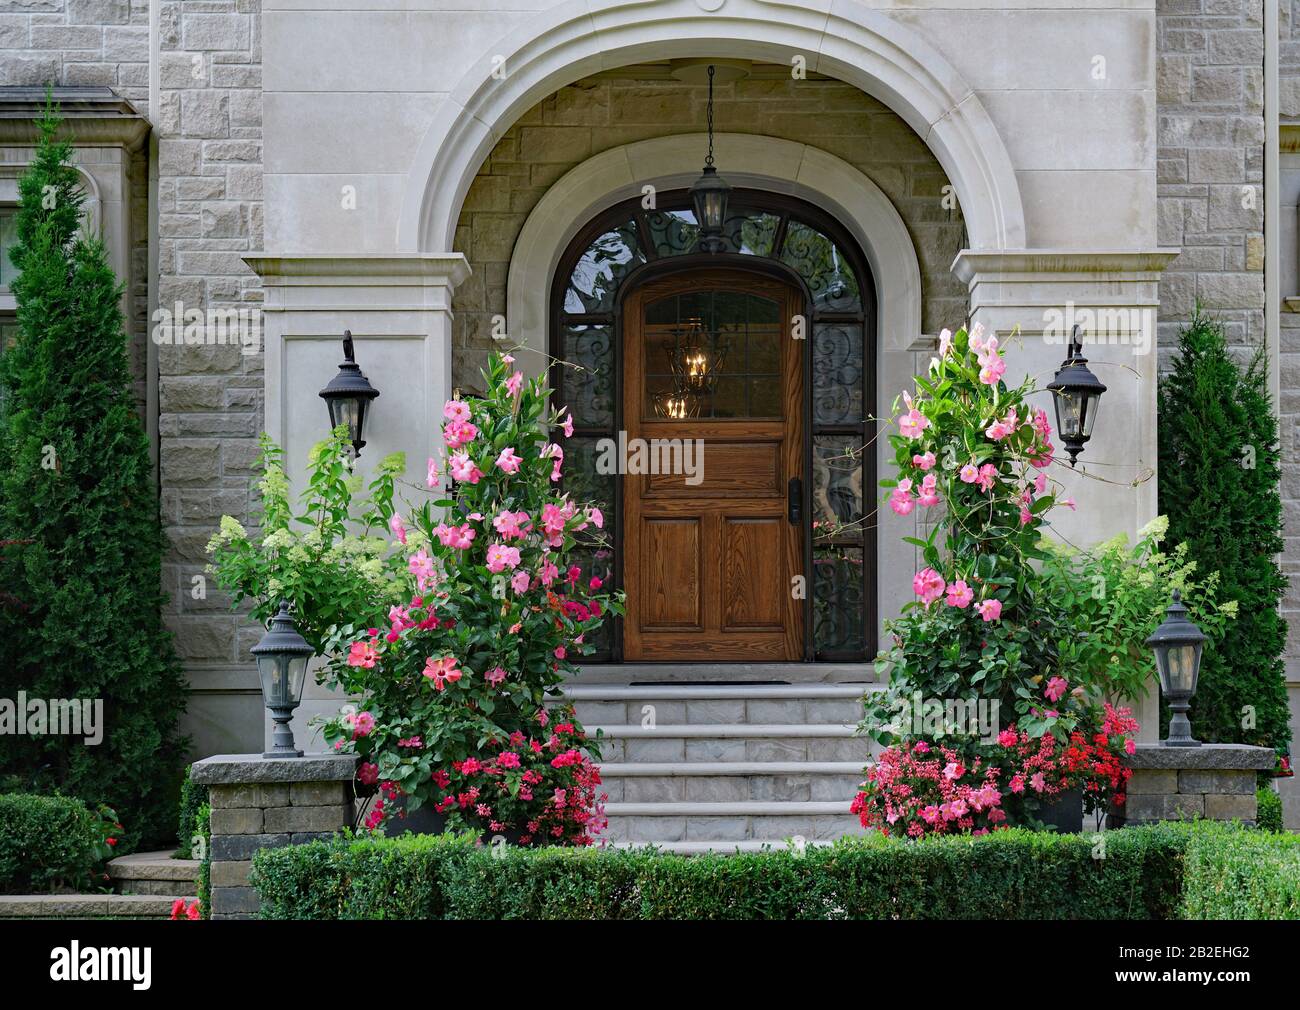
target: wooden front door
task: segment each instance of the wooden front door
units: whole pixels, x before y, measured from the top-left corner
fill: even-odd
[[[805,311],[799,290],[779,279],[736,270],[704,268],[651,280],[624,300],[624,414],[628,443],[624,489],[625,658],[629,660],[781,661],[803,659],[803,592],[796,598],[794,577],[804,573],[799,484],[804,471],[802,341],[792,338],[793,317]]]

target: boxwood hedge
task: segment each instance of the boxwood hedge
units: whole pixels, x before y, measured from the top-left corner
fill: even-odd
[[[100,844],[98,820],[81,800],[69,797],[14,793],[0,794],[0,894],[33,894],[84,887],[98,859]]]
[[[261,895],[263,919],[1130,919],[1300,917],[1300,842],[1291,838],[1210,823],[1139,827],[1094,836],[1007,831],[981,838],[945,838],[909,843],[874,837],[848,839],[799,854],[784,849],[728,855],[679,856],[646,850],[483,849],[464,837],[410,835],[398,839],[345,838],[258,852],[252,878]]]

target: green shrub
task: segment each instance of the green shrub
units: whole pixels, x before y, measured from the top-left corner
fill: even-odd
[[[82,801],[73,798],[15,793],[0,795],[0,893],[13,894],[45,893],[57,890],[86,888],[103,849],[100,820]]]
[[[1275,560],[1282,550],[1279,433],[1268,391],[1266,360],[1261,353],[1243,370],[1228,351],[1222,325],[1197,311],[1182,335],[1171,373],[1161,381],[1159,403],[1159,511],[1169,517],[1168,542],[1188,545],[1188,559],[1196,562],[1198,573],[1220,573],[1219,598],[1238,601],[1237,619],[1227,625],[1221,641],[1207,643],[1197,691],[1190,714],[1194,736],[1206,742],[1239,742],[1283,749],[1291,739],[1282,658],[1287,632],[1278,607],[1287,584]]]
[[[1300,920],[1300,836],[1222,829],[1200,832],[1194,845],[1189,846],[1185,860],[1181,914],[1188,919],[1275,919]]]
[[[4,557],[3,586],[18,604],[0,607],[0,697],[15,698],[21,689],[32,699],[86,699],[102,703],[102,742],[89,747],[82,736],[54,733],[0,736],[0,776],[21,775],[31,791],[69,795],[114,807],[125,826],[118,851],[130,851],[143,840],[169,843],[175,828],[180,759],[185,747],[177,728],[187,692],[163,617],[161,560],[164,541],[148,442],[134,399],[117,282],[100,241],[78,228],[85,200],[69,143],[54,140],[59,120],[47,110],[32,164],[21,179],[12,261],[21,271],[12,284],[17,308],[17,340],[0,358],[0,383],[6,391],[0,411],[0,541],[26,541]]]
[[[211,889],[210,885],[211,867],[211,838],[210,823],[211,809],[208,803],[204,802],[195,813],[194,822],[194,833],[201,839],[202,857],[200,863],[197,884],[197,897],[200,903],[202,918],[210,918],[210,905]]]
[[[263,919],[439,919],[447,917],[441,882],[449,876],[448,865],[466,859],[472,852],[472,837],[406,835],[400,838],[344,837],[277,849],[262,849],[255,855],[250,883],[261,892]]]
[[[179,846],[174,856],[184,859],[193,858],[193,842],[197,831],[196,818],[201,807],[208,803],[209,793],[207,786],[193,783],[188,767],[181,785],[178,831]]]
[[[1281,796],[1269,786],[1261,786],[1257,791],[1257,811],[1256,822],[1258,827],[1262,830],[1279,833],[1283,831],[1283,808]]]
[[[1168,824],[1093,835],[1062,835],[1014,830],[983,837],[941,837],[911,843],[872,835],[796,853],[784,849],[733,855],[680,856],[643,850],[476,848],[471,838],[410,836],[395,839],[345,838],[258,852],[251,880],[262,896],[262,918],[277,919],[989,919],[1171,919],[1180,916],[1184,855],[1204,836],[1228,847],[1243,836],[1270,837],[1208,824]]]

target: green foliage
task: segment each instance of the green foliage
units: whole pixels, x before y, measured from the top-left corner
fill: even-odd
[[[195,812],[194,831],[201,839],[203,856],[200,863],[197,885],[197,894],[202,918],[207,919],[211,917],[210,905],[211,891],[211,831],[210,827],[211,807],[205,800]]]
[[[306,484],[295,513],[288,500],[288,481],[283,467],[282,450],[263,435],[261,442],[259,492],[261,512],[259,537],[255,540],[234,517],[224,516],[207,549],[213,560],[208,570],[237,603],[251,601],[253,617],[265,626],[283,599],[291,601],[297,629],[319,654],[325,652],[331,632],[340,625],[368,627],[382,623],[401,563],[400,557],[390,556],[386,525],[392,515],[395,481],[405,470],[404,454],[394,453],[380,460],[374,478],[362,495],[362,477],[350,468],[347,429],[342,425],[311,450]]]
[[[1300,920],[1300,836],[1223,828],[1200,835],[1186,851],[1181,916],[1188,919],[1273,919]]]
[[[1196,564],[1188,558],[1187,544],[1179,544],[1167,553],[1161,549],[1169,520],[1161,516],[1139,531],[1136,544],[1130,545],[1124,534],[1082,552],[1054,543],[1045,544],[1049,554],[1041,566],[1045,592],[1061,612],[1060,668],[1071,680],[1087,683],[1111,698],[1137,699],[1146,695],[1155,677],[1154,657],[1145,641],[1163,619],[1173,591],[1178,590],[1192,617],[1213,642],[1220,642],[1238,609],[1236,601],[1217,603],[1218,573],[1211,573],[1195,581]]]
[[[912,582],[919,600],[904,605],[902,617],[885,625],[893,644],[878,656],[877,671],[889,677],[889,689],[868,700],[864,729],[884,745],[903,739],[892,721],[908,698],[997,702],[1003,726],[1012,723],[1035,738],[1050,733],[1062,740],[1074,729],[1098,723],[1099,690],[1091,689],[1085,698],[1071,693],[1048,708],[1043,693],[1049,678],[1059,672],[1060,611],[1042,585],[1035,564],[1047,557],[1040,541],[1052,509],[1063,503],[1046,471],[1055,451],[1046,412],[1031,407],[1028,398],[1037,390],[1031,378],[1012,388],[1001,378],[1007,366],[997,339],[979,327],[942,334],[940,352],[925,375],[915,377],[916,397],[904,393],[906,411],[893,404],[899,433],[889,435],[898,476],[882,480],[891,510],[907,516],[917,507],[941,506],[928,538],[903,538],[921,550],[926,566]]]
[[[257,852],[251,881],[261,894],[263,919],[1169,919],[1229,912],[1236,918],[1296,914],[1298,841],[1206,822],[1132,828],[1099,835],[1060,835],[1015,829],[981,837],[935,837],[912,843],[868,835],[809,850],[684,857],[642,850],[483,848],[466,837],[408,835],[398,839],[345,838]],[[1237,876],[1239,894],[1222,896],[1213,876],[1218,867]]]
[[[79,890],[92,886],[92,873],[104,858],[105,848],[100,818],[77,798],[13,793],[0,795],[0,893],[9,894],[45,893],[65,889]]]
[[[1274,557],[1282,551],[1279,436],[1267,385],[1266,360],[1261,353],[1243,370],[1228,352],[1222,325],[1198,311],[1182,334],[1172,370],[1161,382],[1159,406],[1159,509],[1169,517],[1169,540],[1188,546],[1188,557],[1203,572],[1220,572],[1219,596],[1238,601],[1238,617],[1226,630],[1222,640],[1207,646],[1190,715],[1194,736],[1205,742],[1239,742],[1284,749],[1291,739],[1282,656],[1287,630],[1277,608],[1287,585]]]
[[[59,120],[50,107],[39,123],[41,135],[33,164],[21,179],[14,264],[23,271],[12,285],[17,304],[17,342],[0,359],[0,385],[7,390],[0,413],[0,541],[26,541],[5,558],[4,585],[19,605],[0,607],[0,697],[16,698],[19,690],[36,699],[102,699],[105,739],[95,747],[72,735],[6,735],[0,738],[0,776],[21,776],[32,789],[61,792],[114,807],[128,826],[118,849],[128,851],[140,841],[170,839],[176,823],[176,793],[184,744],[176,729],[186,692],[169,636],[162,623],[161,563],[163,540],[147,439],[134,404],[119,298],[121,291],[99,239],[77,233],[83,199],[68,143],[55,141]]]
[[[1281,796],[1269,786],[1260,786],[1257,791],[1257,810],[1256,823],[1259,829],[1266,831],[1278,833],[1282,832],[1284,828],[1283,815],[1283,806]]]
[[[186,859],[193,858],[193,844],[198,829],[197,822],[198,813],[208,802],[209,791],[207,786],[196,784],[191,780],[189,769],[187,767],[181,787],[180,809],[178,823],[178,833],[179,845],[175,854],[176,858]]]

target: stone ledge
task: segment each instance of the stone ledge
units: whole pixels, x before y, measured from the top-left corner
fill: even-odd
[[[88,894],[64,894],[60,895],[0,895],[0,919],[45,918],[101,918],[105,917],[156,918],[169,918],[172,906],[177,896]],[[192,902],[194,898],[188,895],[185,900]]]
[[[353,755],[309,754],[301,758],[284,758],[268,759],[256,754],[239,755],[217,755],[195,762],[191,767],[191,779],[195,784],[212,785],[239,785],[253,783],[289,783],[300,782],[351,781],[355,773],[356,759]]]
[[[117,880],[194,881],[198,876],[200,860],[171,858],[170,849],[158,852],[139,853],[113,858],[107,865],[107,871],[110,877]]]
[[[1224,770],[1265,770],[1273,767],[1276,760],[1275,752],[1267,748],[1234,744],[1207,744],[1197,747],[1170,747],[1159,744],[1139,744],[1135,753],[1127,758],[1127,764],[1131,769]]]

